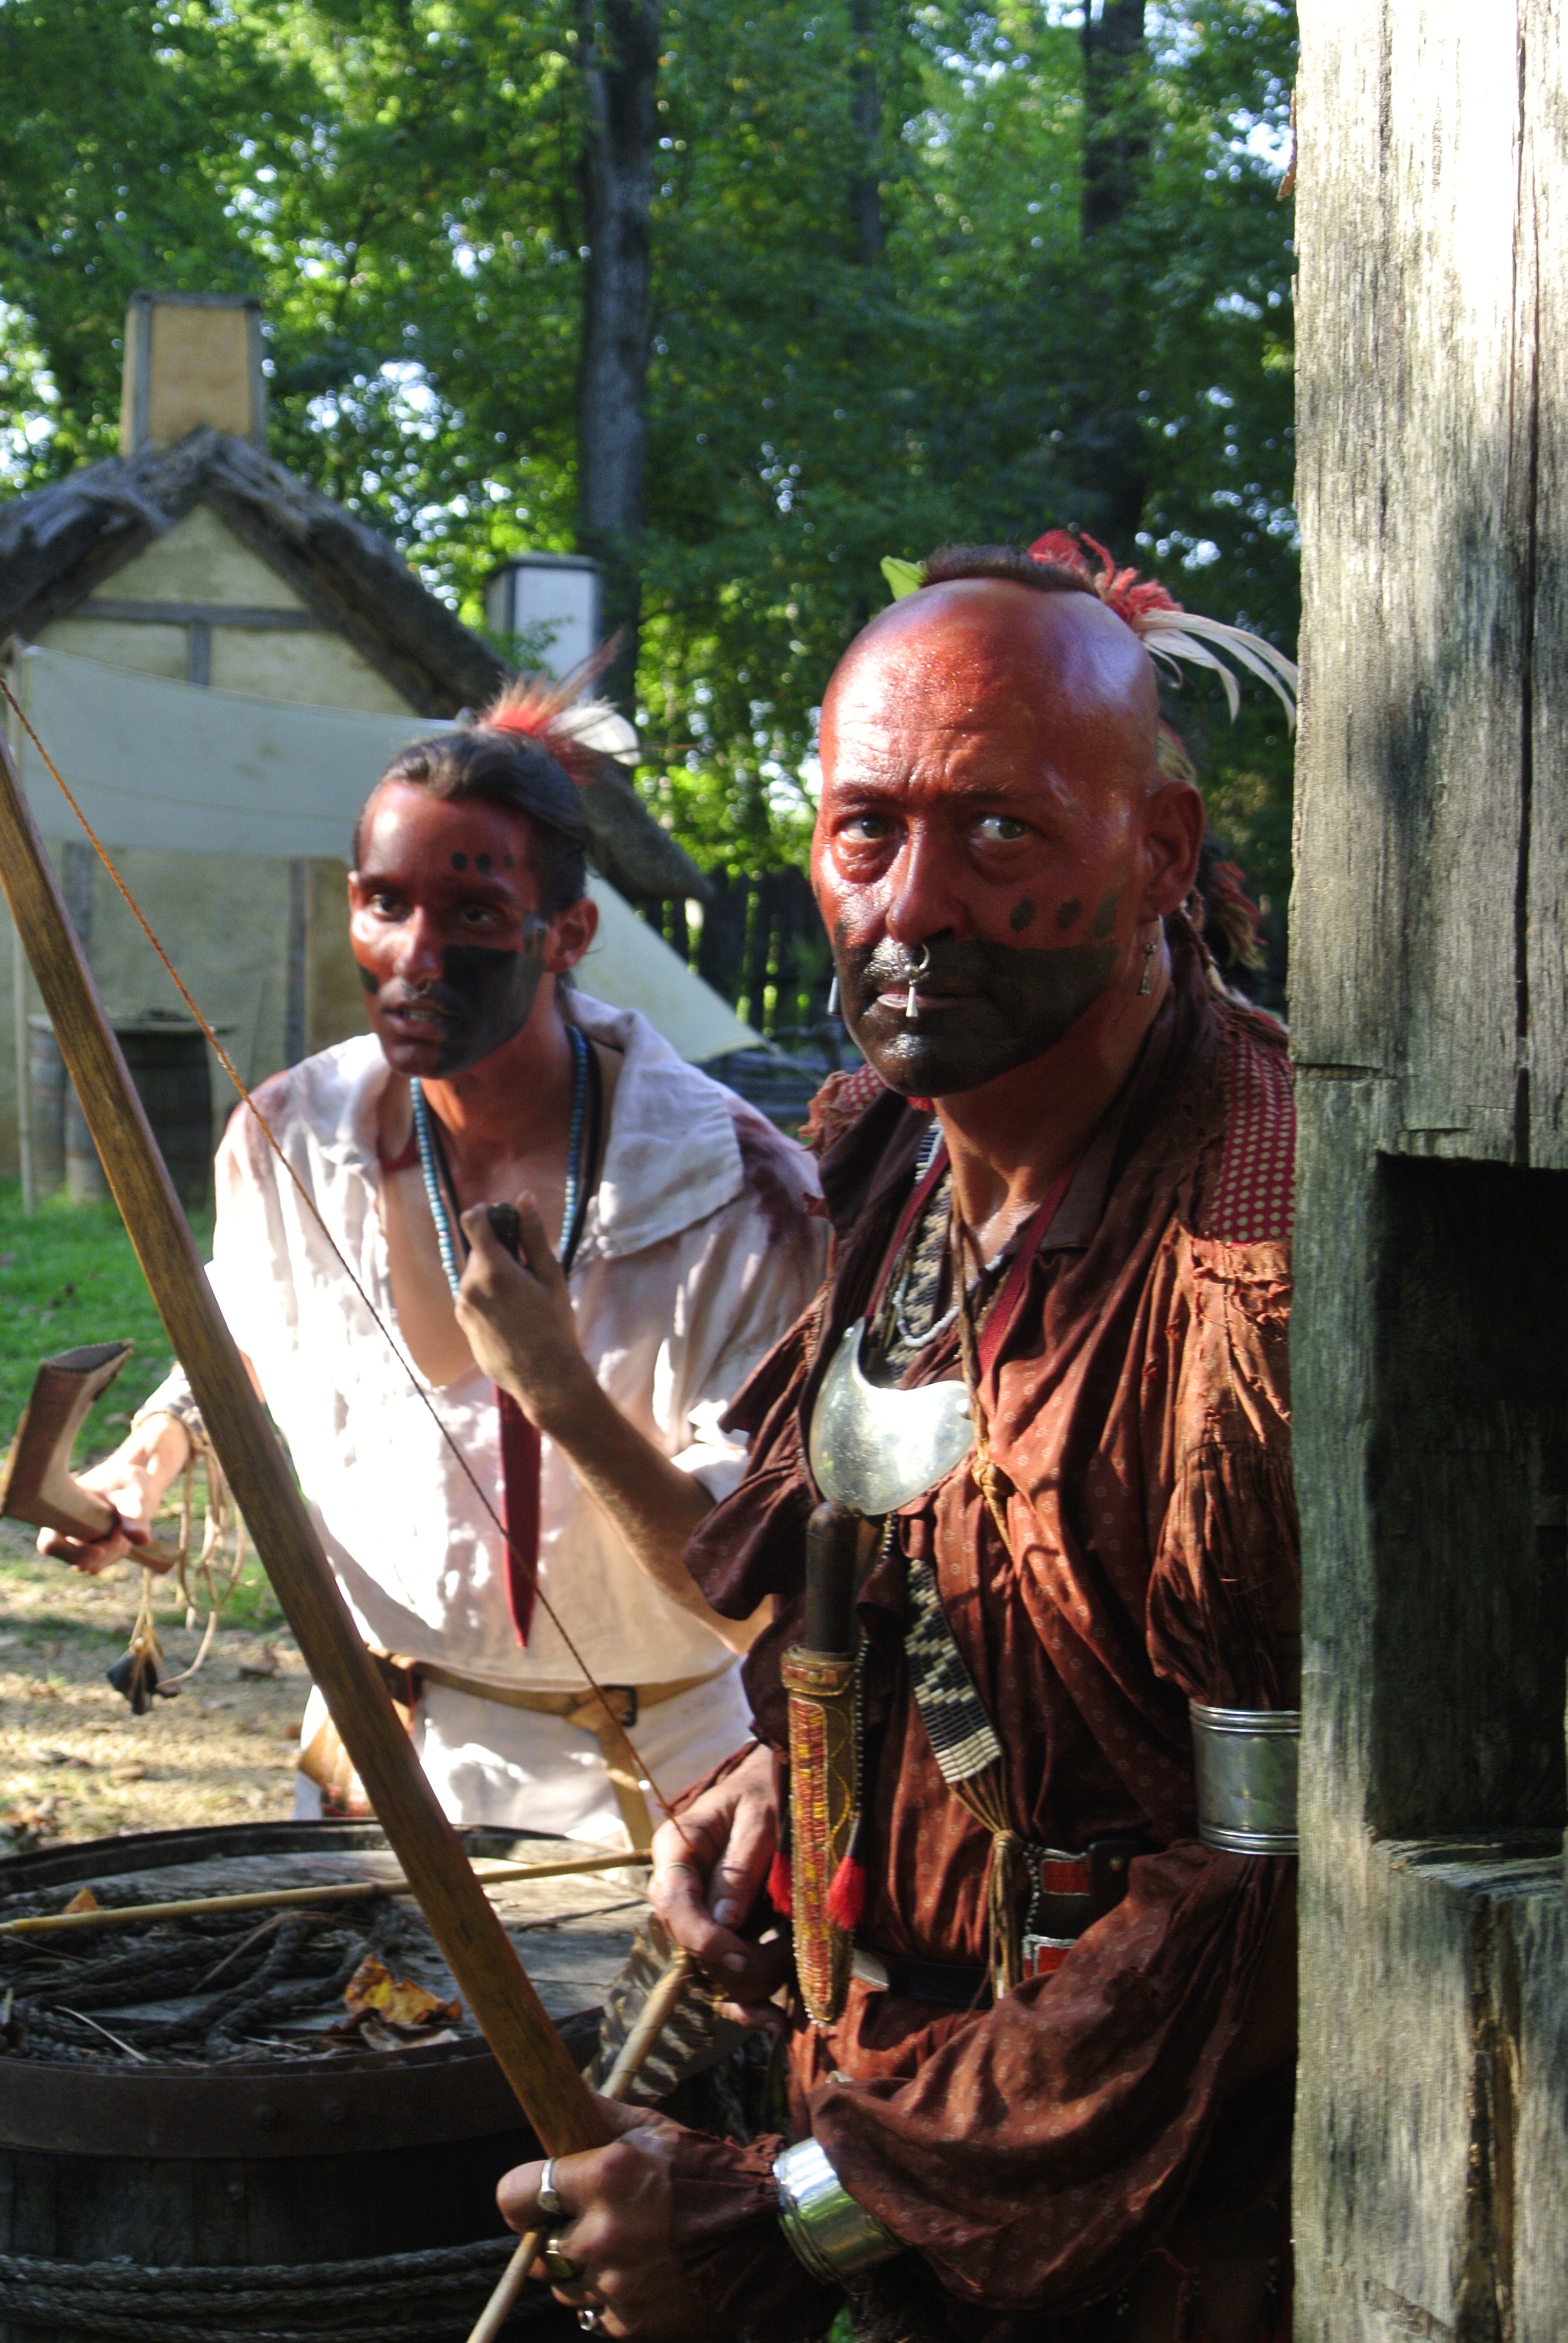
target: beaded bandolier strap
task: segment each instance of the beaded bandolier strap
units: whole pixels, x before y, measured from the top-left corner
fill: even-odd
[[[916,1554],[906,1561],[905,1654],[914,1698],[945,1783],[992,1841],[988,1883],[989,1970],[997,1996],[1059,1964],[1062,1942],[1040,1922],[1041,1906],[1088,1900],[1089,1864],[1066,1851],[1029,1845],[1014,1824],[1004,1750],[951,1631],[931,1559]],[[789,1697],[791,1754],[792,1894],[797,1963],[806,2006],[813,2017],[828,2021],[841,2010],[853,1959],[853,1853],[859,1788],[856,1665],[848,1651],[830,1655],[798,1647],[786,1657],[782,1677]],[[888,1393],[955,1323],[975,1439],[969,1466],[1004,1541],[1008,1532],[997,1474],[990,1460],[980,1380],[976,1322],[1010,1283],[997,1279],[1006,1255],[983,1262],[959,1219],[935,1125],[916,1165],[916,1190],[879,1306],[867,1326],[862,1355]],[[1071,1175],[1068,1167],[1029,1225],[1019,1251],[1029,1254],[1045,1232]],[[1020,1928],[1020,1891],[1026,1874],[1036,1890],[1028,1936]],[[888,1515],[881,1534],[884,1555],[897,1535],[896,1516]]]

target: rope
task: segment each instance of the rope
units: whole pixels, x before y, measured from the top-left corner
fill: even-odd
[[[515,2249],[516,2239],[501,2236],[475,2244],[349,2261],[233,2268],[150,2268],[124,2261],[65,2262],[23,2255],[0,2255],[0,2320],[45,2328],[50,2335],[104,2335],[132,2343],[320,2343],[323,2336],[441,2343],[446,2335],[466,2336],[475,2308]],[[549,2308],[543,2294],[519,2303],[519,2321]],[[235,2324],[250,2313],[276,2321],[302,2320],[304,2326]]]
[[[333,1238],[315,1202],[288,1159],[224,1047],[179,975],[106,849],[48,753],[4,675],[0,675],[0,689],[71,809],[119,893],[242,1100],[250,1111],[344,1272],[426,1409],[503,1543],[526,1572],[532,1560],[521,1554],[411,1363],[377,1311],[360,1280]],[[536,1583],[536,1597],[557,1629],[591,1693],[603,1702],[606,1696],[543,1590]],[[678,1819],[633,1744],[628,1741],[641,1780],[646,1780],[665,1816],[680,1828]]]

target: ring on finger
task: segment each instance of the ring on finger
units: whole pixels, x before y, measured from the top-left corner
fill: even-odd
[[[600,2310],[596,2307],[587,2306],[577,2311],[578,2323],[584,2331],[590,2334],[600,2334],[608,2332],[602,2326]]]
[[[556,2237],[552,2235],[546,2239],[540,2257],[552,2282],[558,2285],[570,2285],[582,2276],[585,2266],[576,2262],[560,2248]]]
[[[537,2209],[549,2219],[558,2220],[568,2217],[568,2209],[554,2186],[554,2176],[558,2159],[551,2157],[545,2160],[537,2197]]]

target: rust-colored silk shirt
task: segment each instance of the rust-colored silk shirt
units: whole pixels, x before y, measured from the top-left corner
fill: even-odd
[[[1220,2069],[1241,2029],[1269,1923],[1292,1866],[1212,1852],[1197,1844],[1188,1699],[1241,1707],[1290,1704],[1300,1570],[1290,1463],[1287,1347],[1292,1104],[1283,1035],[1271,1021],[1215,999],[1183,938],[1172,991],[1122,1096],[1082,1158],[1032,1265],[1027,1296],[980,1387],[1007,1493],[1005,1545],[965,1466],[899,1517],[899,1544],[865,1585],[867,1902],[859,1941],[893,1956],[969,1966],[985,1961],[988,1835],[943,1784],[914,1702],[901,1642],[904,1556],[930,1554],[958,1644],[1007,1753],[1014,1827],[1034,1843],[1076,1849],[1102,1835],[1141,1835],[1158,1851],[1133,1861],[1126,1901],[1083,1936],[1055,1976],[1029,1982],[985,2012],[944,2010],[854,1984],[841,2020],[823,2029],[798,2018],[790,2047],[796,2100],[850,2191],[932,2265],[963,2334],[1066,2339],[1088,2332],[1073,2313],[1115,2291],[1176,2220],[1251,2210],[1281,2187],[1288,2142],[1289,2071],[1222,2103]],[[709,1601],[737,1617],[775,1594],[781,1615],[747,1664],[757,1730],[782,1752],[788,1741],[778,1656],[799,1634],[804,1523],[815,1501],[803,1444],[816,1385],[843,1328],[868,1308],[905,1201],[926,1119],[885,1092],[829,1141],[822,1184],[839,1236],[833,1274],[816,1308],[767,1361],[731,1413],[754,1435],[744,1483],[704,1521],[689,1559]],[[933,1346],[920,1380],[958,1373],[952,1338]]]

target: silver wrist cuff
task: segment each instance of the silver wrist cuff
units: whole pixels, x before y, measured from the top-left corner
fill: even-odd
[[[1196,1773],[1199,1836],[1203,1844],[1222,1851],[1255,1855],[1296,1855],[1299,1852],[1297,1786],[1301,1717],[1299,1710],[1244,1710],[1211,1707],[1190,1703]]]
[[[853,2198],[839,2180],[823,2147],[813,2138],[786,2148],[775,2161],[772,2173],[779,2192],[779,2218],[787,2241],[810,2275],[824,2286],[840,2285],[859,2273],[901,2252],[902,2242]]]

